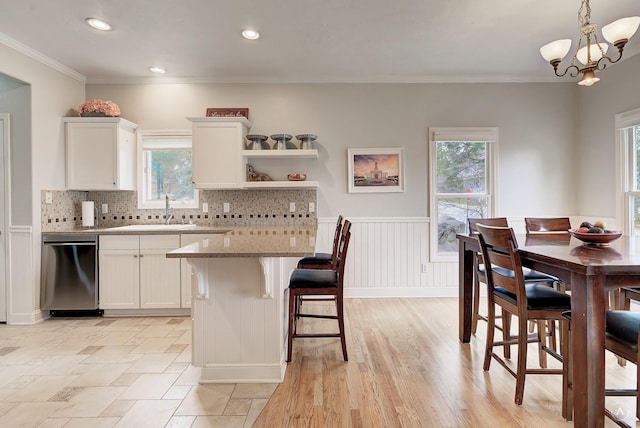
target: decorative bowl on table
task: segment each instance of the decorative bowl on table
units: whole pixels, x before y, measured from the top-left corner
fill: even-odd
[[[307,177],[306,174],[298,173],[294,174],[288,174],[287,179],[290,181],[305,181]]]
[[[580,232],[573,229],[569,229],[568,232],[574,237],[582,241],[587,244],[602,245],[607,245],[611,242],[617,239],[622,235],[622,231],[609,231],[602,233],[598,233]]]

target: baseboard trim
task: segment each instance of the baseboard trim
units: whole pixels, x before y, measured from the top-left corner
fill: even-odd
[[[10,322],[7,324],[14,325],[32,325],[40,322],[49,317],[44,315],[44,311],[38,310],[31,313],[15,313],[11,314]]]

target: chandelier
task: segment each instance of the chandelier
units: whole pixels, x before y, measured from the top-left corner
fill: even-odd
[[[563,77],[568,73],[572,78],[582,74],[582,78],[577,84],[589,87],[600,80],[596,75],[596,71],[603,70],[606,66],[605,60],[612,64],[621,60],[624,46],[637,30],[640,23],[640,16],[635,16],[620,19],[602,27],[602,37],[618,49],[618,56],[614,59],[606,55],[609,45],[605,43],[600,43],[596,31],[597,26],[591,22],[591,9],[588,0],[583,0],[578,13],[580,35],[577,48],[570,62],[562,73],[558,73],[558,66],[571,48],[571,39],[563,39],[554,41],[545,45],[540,48],[541,55],[553,66],[556,76]],[[580,63],[576,65],[576,60]]]

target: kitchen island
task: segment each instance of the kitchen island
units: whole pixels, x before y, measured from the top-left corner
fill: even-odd
[[[193,325],[192,362],[194,366],[201,367],[201,382],[234,383],[282,382],[286,369],[285,357],[287,320],[285,291],[288,285],[290,273],[300,258],[314,253],[316,241],[316,226],[303,226],[234,228],[227,232],[167,253],[167,258],[185,258],[194,269],[192,313]]]

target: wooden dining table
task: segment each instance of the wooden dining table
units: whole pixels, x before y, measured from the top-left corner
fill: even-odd
[[[573,389],[580,392],[574,395],[574,427],[604,427],[605,387],[605,320],[609,291],[626,286],[640,286],[640,237],[623,236],[607,245],[588,245],[568,234],[547,234],[516,235],[519,251],[523,266],[555,276],[568,284],[571,290],[573,365]],[[470,342],[472,321],[473,261],[476,252],[481,251],[476,237],[458,234],[459,248],[459,339],[464,343]]]

